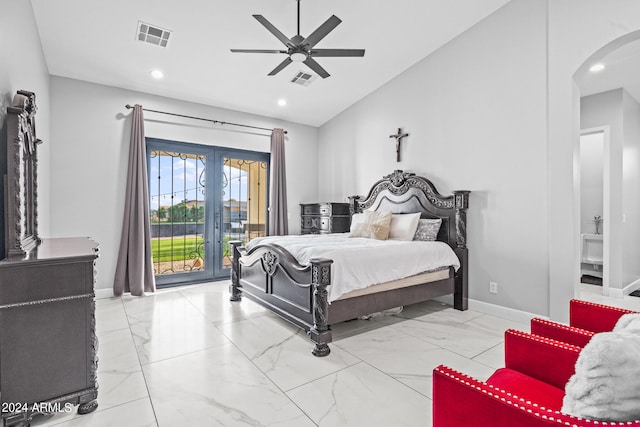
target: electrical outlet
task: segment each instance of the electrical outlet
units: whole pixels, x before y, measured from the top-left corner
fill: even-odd
[[[497,286],[498,286],[497,282],[490,282],[489,285],[489,292],[495,294],[497,294]]]

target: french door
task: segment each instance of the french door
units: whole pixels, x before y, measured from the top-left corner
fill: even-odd
[[[269,153],[264,153],[147,138],[147,151],[153,261],[157,286],[179,285],[225,278],[229,278],[231,259],[228,241],[240,240],[246,243],[253,238],[266,235],[268,220],[267,214]]]

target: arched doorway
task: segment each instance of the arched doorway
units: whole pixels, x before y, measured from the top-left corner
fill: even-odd
[[[574,131],[584,134],[586,128],[601,127],[608,129],[606,148],[603,153],[604,185],[602,216],[602,294],[621,298],[640,287],[640,268],[635,267],[640,256],[640,243],[636,243],[634,237],[640,236],[640,203],[635,201],[640,198],[640,100],[640,78],[636,77],[640,68],[640,31],[636,31],[617,38],[599,49],[583,62],[573,76],[578,101],[573,104],[578,107],[579,128]],[[585,232],[585,217],[582,211],[587,203],[580,199],[585,197],[584,187],[580,183],[584,180],[585,172],[580,160],[584,151],[579,138],[574,138],[574,211],[573,216],[575,233],[574,237],[574,294],[578,296],[585,291],[584,281],[586,261],[591,261],[585,239],[589,232]],[[599,70],[591,67],[600,63],[606,68]],[[633,69],[636,73],[628,73],[629,69]]]

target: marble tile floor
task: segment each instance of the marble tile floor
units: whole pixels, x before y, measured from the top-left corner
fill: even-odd
[[[239,304],[228,301],[228,280],[164,290],[142,298],[130,297],[97,300],[96,312],[99,343],[99,408],[93,413],[81,416],[74,412],[35,417],[32,426],[124,426],[276,426],[280,427],[330,426],[431,426],[431,370],[441,362],[483,380],[503,364],[503,331],[509,328],[528,330],[527,325],[472,311],[460,312],[445,304],[431,301],[408,307],[398,314],[376,316],[369,320],[356,320],[334,326],[330,355],[322,359],[311,356],[311,343],[303,332],[246,299]],[[602,300],[595,290],[586,294],[587,299]]]

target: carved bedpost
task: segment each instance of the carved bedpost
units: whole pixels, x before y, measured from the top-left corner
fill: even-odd
[[[455,205],[456,213],[455,217],[456,235],[456,239],[457,247],[462,248],[466,248],[466,214],[469,204],[469,195],[470,191],[464,190],[453,191],[455,199]]]
[[[349,202],[350,213],[352,217],[355,213],[358,213],[358,204],[360,197],[359,195],[348,196]]]
[[[228,243],[231,248],[232,257],[231,274],[230,295],[230,301],[240,301],[242,296],[240,291],[239,274],[240,265],[239,264],[240,254],[238,249],[242,244],[242,242],[238,240],[233,240]]]
[[[314,348],[312,354],[319,357],[327,356],[330,352],[328,344],[332,339],[331,331],[328,325],[328,295],[327,288],[331,283],[331,268],[332,260],[319,258],[314,258],[310,260],[311,266],[311,285],[313,289],[313,326],[309,332],[310,339],[314,344]]]
[[[455,202],[455,209],[456,245],[455,252],[459,259],[460,263],[460,267],[455,277],[454,308],[461,310],[468,310],[468,254],[466,234],[466,214],[469,204],[469,195],[470,191],[463,190],[453,191]]]

